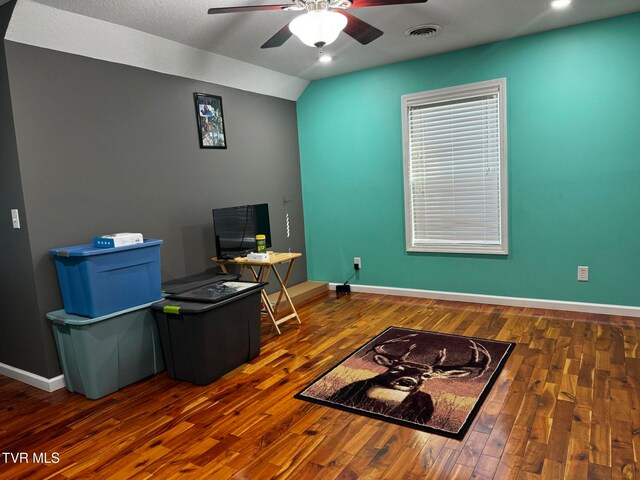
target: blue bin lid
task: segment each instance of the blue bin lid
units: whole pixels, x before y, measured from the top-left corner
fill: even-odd
[[[128,309],[122,310],[98,317],[92,318],[66,313],[65,310],[59,310],[50,312],[46,314],[47,319],[51,320],[53,324],[66,325],[88,325],[109,319],[118,316],[129,313],[149,307],[156,302],[150,302],[133,307]]]
[[[112,253],[121,251],[148,247],[161,245],[164,241],[157,239],[144,239],[143,243],[118,247],[108,248],[96,248],[91,244],[86,244],[75,246],[55,248],[48,251],[53,256],[69,257],[88,256]]]

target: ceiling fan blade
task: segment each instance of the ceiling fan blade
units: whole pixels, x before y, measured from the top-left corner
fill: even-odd
[[[262,49],[278,47],[282,46],[292,35],[292,34],[289,28],[289,24],[288,23],[275,34],[266,42],[261,46]]]
[[[271,5],[240,6],[238,7],[229,7],[211,8],[208,10],[208,14],[235,13],[252,11],[275,10],[283,10],[292,6],[292,4],[288,3],[290,4]]]
[[[406,4],[425,3],[429,0],[353,0],[352,7],[350,8],[358,8],[380,6],[386,6]]]
[[[348,18],[348,22],[343,31],[361,44],[366,45],[383,35],[382,31],[343,10],[334,10]]]

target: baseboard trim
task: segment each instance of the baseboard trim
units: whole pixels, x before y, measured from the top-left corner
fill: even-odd
[[[40,389],[48,392],[52,392],[65,387],[64,375],[59,375],[49,379],[24,370],[19,369],[12,366],[0,363],[0,374],[13,379]]]
[[[619,305],[564,301],[530,298],[513,297],[463,293],[402,288],[362,285],[351,285],[352,292],[356,292],[424,298],[474,303],[489,304],[569,311],[635,317],[640,317],[640,307]],[[329,288],[334,291],[337,283],[329,283]]]

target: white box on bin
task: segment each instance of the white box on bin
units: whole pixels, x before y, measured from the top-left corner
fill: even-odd
[[[93,238],[93,246],[96,248],[112,248],[133,245],[143,243],[143,237],[141,233],[116,233]]]

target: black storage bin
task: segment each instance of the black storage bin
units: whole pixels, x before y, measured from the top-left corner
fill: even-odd
[[[167,373],[171,378],[192,382],[198,385],[206,385],[260,354],[260,316],[261,290],[265,284],[255,283],[251,288],[217,303],[210,303],[169,299],[157,302],[151,306],[157,321]]]

